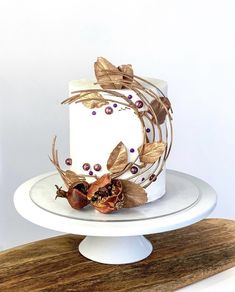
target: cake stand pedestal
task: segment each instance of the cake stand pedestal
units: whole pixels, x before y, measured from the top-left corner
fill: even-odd
[[[85,239],[79,244],[79,250],[82,255],[94,261],[107,264],[125,264],[139,261],[150,255],[152,251],[152,245],[143,235],[163,232],[173,230],[187,226],[197,222],[205,218],[214,208],[216,204],[216,193],[207,183],[195,177],[175,171],[167,170],[167,189],[166,193],[161,199],[144,205],[139,207],[128,209],[122,209],[117,212],[106,214],[100,213],[90,206],[78,211],[71,208],[65,199],[54,199],[55,195],[55,184],[62,186],[63,182],[57,173],[47,173],[28,180],[17,189],[14,196],[14,203],[17,210],[24,218],[40,226],[62,232],[84,235],[86,235]]]
[[[94,261],[109,264],[119,264],[136,262],[141,260],[149,256],[153,249],[152,245],[143,235],[139,236],[112,237],[86,236],[79,246],[79,250],[82,255]]]

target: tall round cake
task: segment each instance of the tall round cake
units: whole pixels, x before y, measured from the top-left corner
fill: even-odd
[[[116,103],[120,98],[104,92],[103,98],[114,100],[108,104],[96,109],[91,109],[86,107],[81,103],[73,103],[69,105],[70,135],[70,156],[72,160],[71,170],[77,173],[84,174],[92,173],[99,176],[108,173],[107,163],[110,153],[120,141],[126,146],[129,162],[134,162],[138,153],[138,147],[142,144],[143,136],[142,125],[134,110],[123,105]],[[125,179],[137,174],[131,181],[143,185],[145,181],[149,179],[153,173],[154,164],[151,168],[147,163],[141,170],[136,163],[133,167],[119,177]],[[165,194],[165,166],[162,171],[158,176],[156,181],[147,187],[147,192],[148,202],[158,199]],[[95,80],[91,81],[83,79],[75,80],[69,82],[69,96],[76,95],[76,91],[94,89],[101,89],[100,85],[95,85]],[[140,100],[134,90],[122,89],[116,91],[128,97],[134,104]],[[155,133],[155,140],[159,139],[158,131],[155,129],[153,130],[149,121],[145,119],[145,130],[150,141]],[[167,95],[167,82],[160,80],[148,78],[148,80],[159,88],[166,97]],[[144,104],[140,111],[148,110]],[[89,169],[83,168],[84,164],[90,166]],[[162,131],[165,132],[164,126],[162,126]],[[88,176],[88,181],[93,181]],[[148,88],[152,88],[149,84]]]
[[[60,165],[54,139],[51,160],[59,172],[67,188],[67,192],[57,185],[57,196],[66,198],[71,206],[78,210],[90,204],[97,210],[103,213],[107,213],[124,208],[138,207],[143,204],[148,203],[161,197],[165,194],[165,163],[170,152],[172,141],[171,105],[167,95],[167,82],[151,78],[142,78],[135,75],[131,65],[123,65],[116,67],[104,58],[99,57],[94,65],[96,80],[88,80],[84,79],[69,81],[69,97],[61,103],[69,105],[70,133],[70,156],[64,162],[69,166],[69,170],[63,170]]]

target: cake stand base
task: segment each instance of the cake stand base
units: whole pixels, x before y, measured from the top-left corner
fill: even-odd
[[[66,200],[54,200],[55,189],[54,185],[62,185],[62,180],[58,173],[47,173],[31,179],[20,186],[16,191],[14,198],[14,202],[17,210],[23,217],[38,225],[51,229],[63,232],[88,236],[79,244],[79,250],[81,254],[87,258],[100,263],[109,264],[126,264],[140,261],[152,253],[152,245],[143,235],[151,234],[175,230],[195,223],[207,217],[214,208],[216,204],[216,193],[208,184],[201,180],[192,176],[178,172],[168,170],[166,180],[166,194],[159,200],[134,208],[127,209],[123,208],[119,212],[107,214],[100,213],[90,206],[79,211],[71,208]]]
[[[79,248],[80,253],[85,257],[94,261],[105,264],[126,264],[136,262],[144,259],[150,255],[153,249],[152,244],[143,236],[134,236],[112,237],[87,236],[84,240],[80,243]]]

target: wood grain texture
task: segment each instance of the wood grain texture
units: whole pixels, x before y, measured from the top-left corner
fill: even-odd
[[[154,251],[147,259],[133,264],[121,265],[107,265],[93,262],[80,255],[77,248],[83,237],[74,235],[66,235],[39,241],[11,249],[0,253],[0,291],[22,292],[27,291],[139,291],[155,291],[162,292],[175,290],[235,266],[235,221],[221,219],[206,219],[194,225],[174,231],[146,236],[153,243]]]

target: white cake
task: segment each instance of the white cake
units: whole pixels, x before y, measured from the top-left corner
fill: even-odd
[[[70,115],[70,156],[72,160],[71,170],[77,173],[87,175],[92,171],[93,175],[100,176],[108,172],[106,165],[110,153],[119,142],[123,142],[128,150],[129,161],[132,162],[138,154],[137,148],[142,144],[143,138],[143,132],[140,121],[132,109],[128,109],[121,105],[114,102],[119,98],[110,95],[107,93],[102,93],[104,98],[115,100],[108,105],[113,109],[112,114],[105,114],[105,105],[99,108],[91,109],[87,108],[81,103],[72,103],[69,105]],[[165,194],[165,166],[162,171],[158,176],[156,181],[149,185],[146,189],[148,198],[148,202],[158,199]],[[81,78],[80,80],[74,80],[69,82],[69,96],[75,95],[74,91],[102,88],[94,83],[96,81],[89,81]],[[149,168],[149,164],[146,167],[140,170],[138,176],[131,180],[134,182],[140,184],[150,176],[153,170],[153,166]],[[155,79],[147,79],[156,85],[162,92],[167,97],[167,82]],[[138,96],[131,90],[125,89],[115,90],[127,96],[131,95],[133,102],[139,100]],[[119,177],[124,180],[131,175],[130,170]],[[90,164],[90,170],[84,170],[83,168],[84,163]],[[95,164],[99,164],[101,168],[98,172],[93,169]],[[145,120],[146,128],[148,128],[148,121]],[[162,131],[165,132],[165,127],[161,125]],[[156,137],[159,135],[157,129],[155,132]],[[87,182],[94,181],[88,177]],[[143,175],[140,173],[148,168]],[[152,135],[151,130],[147,135]]]

